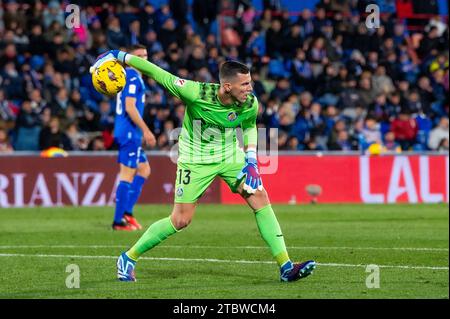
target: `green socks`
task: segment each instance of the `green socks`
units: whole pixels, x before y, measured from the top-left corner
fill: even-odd
[[[126,253],[128,257],[136,261],[142,254],[154,247],[173,234],[177,232],[176,228],[173,225],[169,216],[154,223],[150,226],[133,247],[129,249]]]
[[[256,222],[261,236],[270,248],[272,254],[280,267],[290,261],[285,244],[283,235],[276,217],[270,204],[269,205],[259,210],[255,211]],[[169,216],[154,223],[150,226],[133,247],[126,252],[127,256],[136,261],[144,253],[157,245],[170,236],[177,232],[178,232],[173,225]]]
[[[271,252],[280,267],[290,260],[287,251],[285,244],[283,235],[281,231],[280,227],[271,205],[265,207],[256,211],[255,212],[256,221],[260,234],[271,250]]]

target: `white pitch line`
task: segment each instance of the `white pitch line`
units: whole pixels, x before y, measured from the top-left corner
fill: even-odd
[[[291,249],[307,249],[311,250],[318,249],[343,250],[387,250],[410,251],[448,251],[448,248],[413,247],[361,247],[339,246],[292,246],[286,248]],[[38,248],[90,248],[94,249],[103,248],[123,248],[127,245],[2,245],[0,249],[12,249],[19,248],[17,249]],[[182,245],[164,245],[165,248],[194,249],[267,249],[267,246],[210,246],[194,245],[190,246]]]
[[[193,258],[183,258],[161,257],[141,257],[140,260],[165,261],[197,262],[231,263],[244,264],[276,264],[272,261],[261,261],[239,260],[234,260]],[[0,253],[0,257],[28,257],[51,258],[69,258],[92,259],[117,259],[117,256],[97,256],[75,255],[34,254],[8,254]],[[449,270],[449,267],[431,266],[422,266],[400,265],[376,265],[381,268],[416,269],[439,270]],[[337,267],[351,267],[356,268],[365,267],[368,265],[360,264],[349,264],[327,263],[316,263],[320,266]]]
[[[308,249],[312,250],[317,249],[345,250],[394,250],[417,251],[447,251],[450,249],[446,248],[410,247],[361,247],[339,246],[291,246],[286,249]],[[218,248],[241,249],[267,249],[267,246],[238,246],[234,247],[226,246],[165,246],[163,247],[178,248]]]

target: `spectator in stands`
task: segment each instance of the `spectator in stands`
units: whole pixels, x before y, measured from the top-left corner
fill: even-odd
[[[151,30],[156,30],[157,26],[156,15],[156,11],[153,5],[147,1],[144,5],[143,9],[139,11],[138,17],[140,22],[141,32],[142,35],[146,34]]]
[[[321,104],[317,102],[313,102],[308,116],[307,120],[309,124],[311,135],[315,136],[315,142],[319,144],[323,148],[325,148],[327,138],[326,134],[327,132],[327,125],[326,120],[322,112],[322,108]]]
[[[16,68],[14,61],[8,61],[4,66],[3,72],[1,72],[2,80],[2,85],[9,99],[13,100],[16,99],[20,100],[24,94],[22,83],[23,83],[23,78]]]
[[[292,136],[287,140],[285,149],[287,150],[296,151],[303,150],[304,147],[300,144],[297,138],[298,137]]]
[[[294,57],[296,52],[297,48],[301,47],[302,41],[301,33],[301,29],[299,25],[297,24],[293,24],[290,28],[289,32],[286,37],[285,41],[283,42],[284,46],[282,49],[283,57],[290,58]]]
[[[421,101],[423,105],[423,109],[424,113],[431,114],[431,104],[437,100],[435,96],[434,95],[434,91],[430,80],[431,79],[426,76],[423,75],[418,79],[417,84],[417,92],[420,96],[418,97]]]
[[[317,78],[317,82],[316,95],[321,97],[326,95],[332,95],[334,100],[336,95],[340,93],[341,83],[340,79],[338,77],[338,70],[335,65],[331,64],[324,65],[324,72]]]
[[[91,141],[88,147],[88,150],[95,151],[105,151],[106,149],[105,147],[103,138],[100,136],[95,136]]]
[[[295,58],[292,60],[291,67],[291,78],[294,84],[294,89],[296,92],[305,90],[307,91],[313,89],[314,82],[312,66],[306,59],[306,56],[304,50],[298,47]]]
[[[64,14],[62,9],[58,1],[54,0],[51,0],[48,4],[46,9],[44,9],[43,14],[43,22],[45,27],[49,27],[53,22],[57,22],[61,25],[64,25]]]
[[[275,99],[277,99],[281,101],[285,101],[289,96],[292,92],[290,82],[288,78],[282,77],[284,78],[281,78],[277,81],[276,86],[272,91],[270,97],[270,98]]]
[[[157,34],[158,36],[158,40],[161,44],[163,48],[163,49],[166,53],[169,47],[172,43],[177,43],[178,39],[178,37],[175,31],[176,27],[175,23],[173,19],[167,19],[162,26],[161,30],[159,30]]]
[[[350,138],[348,132],[345,130],[341,130],[340,132],[339,130],[336,140],[333,142],[328,144],[328,149],[331,151],[348,151],[357,150],[357,144],[353,143]]]
[[[295,114],[292,108],[292,104],[288,102],[284,102],[281,106],[278,111],[279,123],[279,128],[284,131],[288,133],[290,133],[292,130],[295,119]]]
[[[384,137],[384,144],[383,144],[386,151],[390,152],[401,153],[402,150],[400,144],[396,142],[395,138],[395,134],[392,132],[390,131],[386,133]]]
[[[124,32],[121,31],[119,18],[113,16],[109,19],[108,23],[108,27],[107,34],[106,33],[108,47],[112,49],[119,49],[119,48],[127,46],[127,39]]]
[[[89,132],[96,132],[100,131],[100,115],[96,112],[88,108],[86,108],[79,119],[79,127],[82,131]]]
[[[162,132],[159,136],[157,140],[157,149],[163,151],[169,151],[171,147],[173,144],[173,137],[171,137],[171,132],[173,131],[174,127],[172,120],[166,120],[168,121],[164,122],[164,127]]]
[[[439,122],[438,126],[431,131],[429,137],[428,143],[428,147],[432,150],[438,150],[443,147],[445,150],[445,145],[447,145],[447,149],[448,151],[449,129],[449,119],[446,117],[442,117]],[[447,140],[447,142],[443,142],[443,140]]]
[[[345,121],[342,119],[338,119],[340,120],[335,121],[332,127],[331,128],[331,133],[329,134],[328,145],[332,145],[332,144],[336,143],[336,142],[338,138],[339,132],[344,131],[348,130],[347,129]]]
[[[62,116],[69,105],[69,99],[67,90],[64,86],[58,89],[58,90],[55,97],[50,106],[52,113],[52,115],[57,116]]]
[[[128,45],[134,45],[139,44],[142,40],[140,36],[140,32],[141,28],[140,29],[140,24],[139,20],[135,19],[136,20],[133,20],[129,26],[129,31],[130,37],[128,43]]]
[[[324,147],[320,144],[317,142],[317,138],[315,135],[311,134],[311,136],[307,140],[305,144],[305,148],[303,148],[307,151],[323,151],[324,149]]]
[[[200,46],[196,46],[193,50],[187,61],[186,68],[187,68],[189,72],[194,73],[201,69],[202,68],[207,68],[208,66],[206,59],[205,61],[205,56],[203,48]]]
[[[328,64],[328,59],[326,53],[325,46],[325,42],[324,38],[319,36],[313,42],[308,52],[307,53],[307,57],[308,61],[312,64],[313,74],[316,77],[320,75],[324,70],[324,66]]]
[[[31,27],[31,33],[29,37],[29,42],[28,49],[31,54],[37,56],[42,55],[45,51],[45,41],[46,41],[43,35],[43,31],[42,26],[38,23],[37,23],[32,26]]]
[[[0,89],[0,124],[15,121],[17,114],[19,110],[17,106],[11,101],[7,100],[5,96],[5,91],[2,89]]]
[[[20,111],[16,120],[15,131],[16,129],[15,135],[16,135],[14,148],[17,150],[38,150],[38,135],[41,129],[41,123],[40,118],[38,113],[32,106],[31,102],[27,100],[22,103]]]
[[[192,6],[193,18],[196,23],[197,29],[198,27],[198,32],[203,39],[205,39],[207,35],[211,32],[211,26],[215,21],[217,16],[218,8],[218,1],[200,0],[193,0]]]
[[[448,153],[449,149],[449,139],[447,138],[443,138],[445,139],[442,139],[437,150],[439,151],[446,152]]]
[[[281,150],[286,150],[287,146],[288,137],[289,137],[288,133],[285,132],[280,130],[278,133],[277,137],[277,141],[278,149]]]
[[[49,125],[52,116],[51,113],[51,109],[47,107],[42,110],[42,111],[39,115],[39,116],[41,127],[45,127]]]
[[[371,117],[375,118],[378,122],[389,122],[389,117],[387,99],[385,94],[384,93],[380,93],[375,99],[374,103],[373,103],[369,106],[368,113]]]
[[[409,110],[404,109],[400,113],[397,118],[393,119],[391,126],[391,131],[395,134],[395,139],[400,145],[403,150],[410,150],[416,141],[417,133],[418,130],[416,122],[411,116]]]
[[[371,80],[371,76],[369,72],[367,75],[363,75],[360,80],[359,83],[359,88],[357,92],[358,96],[358,100],[364,108],[368,109],[370,105],[374,102],[376,96],[372,87]]]
[[[67,137],[70,139],[71,144],[73,148],[73,150],[79,151],[83,151],[88,150],[89,140],[89,136],[85,133],[80,131],[78,127],[77,122],[73,122],[69,124],[68,125],[66,132]]]
[[[330,61],[331,62],[335,63],[336,62],[340,62],[342,59],[344,55],[344,51],[343,44],[344,38],[342,34],[340,33],[334,33],[330,42],[329,40],[326,45],[327,55]]]
[[[369,146],[374,143],[382,144],[382,140],[379,123],[373,118],[369,116],[368,116],[365,121],[364,127],[362,130],[362,142],[361,140],[362,145],[362,149],[364,150]]]
[[[13,152],[13,148],[9,141],[9,139],[6,130],[0,127],[0,153],[9,153]]]
[[[173,17],[177,24],[178,30],[179,31],[181,31],[184,26],[184,25],[188,23],[187,16],[189,9],[188,3],[187,0],[169,0],[169,7]]]
[[[311,11],[305,7],[298,18],[297,23],[301,28],[301,33],[303,38],[307,38],[309,36],[314,33],[313,15]]]
[[[99,129],[102,131],[106,130],[111,131],[114,127],[114,117],[111,111],[111,104],[107,101],[105,100],[100,103],[99,118]]]
[[[265,45],[267,54],[272,58],[276,59],[281,57],[284,49],[288,45],[283,40],[283,32],[281,22],[277,19],[273,19],[270,27],[267,31],[265,35],[266,41]]]
[[[49,126],[43,128],[39,135],[39,149],[45,150],[51,147],[57,147],[69,151],[73,149],[72,145],[69,139],[65,133],[60,129],[59,124],[59,119],[55,116],[50,119]]]
[[[439,41],[438,32],[438,28],[434,26],[432,26],[422,39],[419,46],[418,51],[417,49],[420,58],[424,58],[428,56],[432,51],[438,49]]]
[[[402,103],[400,94],[397,90],[389,95],[388,96],[388,101],[386,107],[386,114],[388,115],[390,123],[397,115],[398,115],[403,107],[403,103]]]
[[[384,94],[388,94],[392,93],[395,89],[392,79],[386,74],[386,69],[384,65],[377,65],[375,69],[375,73],[372,77],[372,84],[373,92],[375,95]]]
[[[371,48],[371,42],[370,44],[371,39],[367,28],[364,23],[358,23],[357,27],[356,28],[356,33],[354,38],[354,42],[352,46],[352,47],[360,52],[367,52],[372,49]]]

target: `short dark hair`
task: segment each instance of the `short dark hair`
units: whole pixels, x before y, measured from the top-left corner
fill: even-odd
[[[226,61],[221,65],[219,73],[219,78],[220,80],[225,79],[229,79],[234,77],[238,74],[246,74],[250,73],[250,69],[244,64],[237,61]]]
[[[132,52],[136,50],[142,49],[146,49],[148,48],[144,45],[140,44],[136,44],[132,45],[127,48],[127,52],[131,53]]]

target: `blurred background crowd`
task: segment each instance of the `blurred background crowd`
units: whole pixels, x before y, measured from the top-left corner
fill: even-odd
[[[278,145],[280,150],[366,151],[374,143],[391,152],[412,151],[449,151],[449,67],[448,16],[437,15],[433,10],[419,18],[402,19],[393,9],[382,12],[379,28],[367,28],[365,11],[368,1],[338,0],[304,1],[313,3],[315,7],[295,12],[283,8],[282,1],[262,1],[262,7],[257,9],[250,0],[212,0],[121,1],[106,3],[99,1],[69,1],[80,6],[80,25],[69,29],[66,23],[72,11],[66,12],[68,1],[0,1],[0,152],[43,150],[53,146],[69,150],[115,150],[113,137],[115,100],[106,98],[94,90],[88,69],[98,55],[110,49],[123,49],[139,42],[147,47],[150,61],[183,78],[217,83],[219,64],[228,59],[237,59],[251,66],[255,93],[261,103],[257,126],[278,129]],[[170,132],[182,124],[185,108],[182,102],[172,97],[150,78],[144,78],[148,91],[143,119],[158,138],[156,150],[169,150],[176,141],[171,140]],[[394,1],[377,1],[385,5]]]

